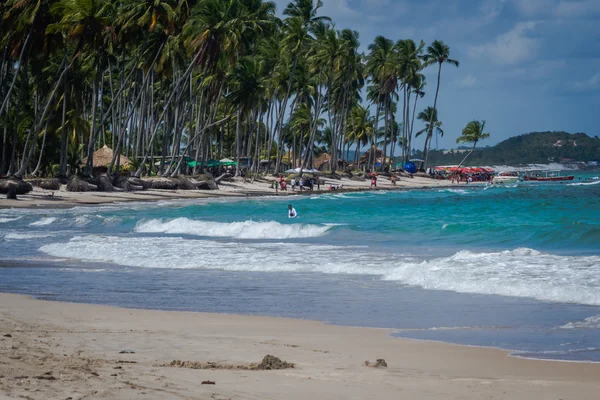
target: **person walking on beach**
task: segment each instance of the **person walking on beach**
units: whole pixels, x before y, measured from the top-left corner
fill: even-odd
[[[297,217],[297,213],[295,209],[293,208],[291,204],[289,204],[288,207],[288,218],[295,218]]]
[[[291,185],[292,191],[295,191],[296,182],[295,178],[292,178],[291,181]]]
[[[377,180],[376,175],[373,174],[371,177],[371,188],[375,187],[376,189],[377,184]]]

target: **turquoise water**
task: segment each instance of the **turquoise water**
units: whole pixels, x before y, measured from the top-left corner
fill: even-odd
[[[529,357],[600,361],[600,186],[599,181],[578,181],[560,185],[466,186],[418,191],[345,193],[286,198],[262,198],[238,200],[176,201],[55,210],[0,210],[0,261],[0,290],[32,294],[44,298],[135,307],[257,314],[317,319],[339,324],[398,328],[398,336],[507,348]],[[291,201],[300,218],[287,219],[287,204]]]

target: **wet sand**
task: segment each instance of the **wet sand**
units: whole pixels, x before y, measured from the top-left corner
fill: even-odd
[[[391,330],[331,326],[312,321],[213,314],[125,309],[106,306],[40,301],[22,295],[0,294],[0,398],[53,399],[392,399],[597,399],[600,392],[600,364],[573,363],[529,360],[510,357],[502,350],[458,346],[432,342],[414,341],[387,337]],[[296,368],[277,370],[248,370],[245,366],[260,362],[267,353],[294,364]],[[197,363],[184,366],[212,366],[216,369],[195,369],[167,366],[175,360]],[[365,367],[365,361],[373,362],[384,358],[388,367]]]

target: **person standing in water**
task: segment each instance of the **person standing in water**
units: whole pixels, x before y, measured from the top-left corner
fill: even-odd
[[[293,208],[291,204],[289,204],[288,207],[288,217],[291,218],[295,218],[297,217],[297,213],[295,209]]]

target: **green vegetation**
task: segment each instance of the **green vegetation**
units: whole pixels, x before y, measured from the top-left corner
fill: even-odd
[[[510,138],[492,147],[481,148],[473,151],[465,165],[469,166],[480,165],[514,165],[536,163],[561,162],[570,162],[577,161],[581,162],[594,161],[600,161],[600,139],[597,135],[593,138],[583,133],[570,134],[565,132],[535,132]],[[463,148],[458,152],[449,152],[436,150],[431,152],[430,161],[432,165],[458,165],[471,149]],[[421,157],[423,152],[417,151],[413,156]]]
[[[408,160],[418,102],[424,95],[425,78],[421,71],[429,65],[438,65],[438,77],[433,110],[437,103],[442,65],[448,63],[458,66],[458,62],[449,58],[449,46],[437,40],[424,51],[426,44],[408,39],[395,41],[379,36],[370,44],[366,55],[359,52],[359,34],[351,30],[337,30],[329,17],[319,15],[322,0],[294,0],[284,9],[284,19],[277,18],[273,2],[258,0],[9,0],[0,2],[0,128],[1,146],[0,173],[15,176],[49,174],[64,177],[86,158],[83,174],[89,175],[94,164],[94,152],[106,145],[116,151],[107,167],[110,174],[122,171],[119,154],[129,157],[133,175],[149,174],[174,176],[187,155],[196,161],[195,172],[208,160],[229,157],[246,163],[253,173],[267,164],[271,171],[280,171],[284,166],[310,168],[315,157],[325,151],[335,160],[343,160],[349,149],[371,145],[383,146],[383,166],[397,153]],[[425,152],[429,149],[435,123],[430,112]],[[375,169],[376,157],[369,157],[369,167]],[[367,99],[360,99],[366,85]],[[368,111],[373,105],[375,116]],[[333,162],[334,173],[339,163]]]

